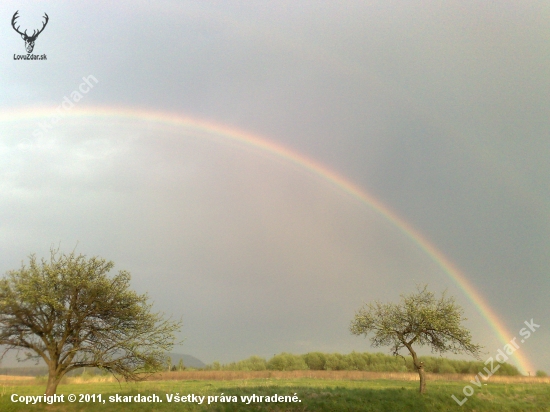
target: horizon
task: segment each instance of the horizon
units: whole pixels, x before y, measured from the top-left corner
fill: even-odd
[[[550,31],[548,10],[516,4],[474,6],[452,1],[439,8],[426,1],[331,4],[308,4],[215,2],[211,4],[165,1],[162,8],[122,1],[115,4],[42,2],[40,6],[8,1],[0,14],[0,49],[5,51],[0,99],[0,272],[16,269],[31,252],[46,258],[51,245],[116,262],[114,270],[129,270],[134,291],[150,295],[155,310],[184,320],[176,352],[190,353],[207,363],[241,360],[252,354],[373,351],[367,340],[349,335],[348,324],[364,301],[397,302],[400,295],[413,292],[416,284],[426,284],[437,296],[445,289],[465,311],[465,325],[490,358],[515,337],[519,347],[509,361],[525,372],[550,371],[550,355],[546,350],[550,329],[544,322],[548,309],[550,247],[548,136],[550,113],[549,58],[543,51]],[[37,25],[45,11],[50,21],[36,41],[33,54],[48,56],[42,61],[15,60],[12,55],[24,53],[24,42],[8,23],[17,9],[21,28]],[[526,339],[519,334],[529,321],[541,326]],[[103,16],[109,15],[122,26],[114,28]]]

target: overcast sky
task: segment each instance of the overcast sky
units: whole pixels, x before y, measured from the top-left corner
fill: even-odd
[[[338,1],[154,1],[51,1],[31,2],[6,0],[0,10],[0,273],[16,268],[31,252],[45,257],[53,244],[88,255],[100,255],[133,274],[132,286],[140,292],[148,292],[157,310],[183,318],[181,351],[207,362],[239,360],[254,354],[268,357],[280,352],[337,351],[374,351],[365,339],[349,335],[348,327],[356,309],[371,300],[395,301],[422,282],[438,293],[447,289],[464,308],[474,340],[484,345],[488,357],[504,345],[472,302],[433,258],[378,212],[324,178],[267,151],[253,148],[221,135],[145,119],[116,116],[122,109],[164,113],[213,123],[265,138],[323,165],[379,200],[425,237],[461,271],[514,337],[531,318],[542,327],[519,348],[534,368],[549,371],[550,212],[550,4],[546,1]],[[48,56],[44,61],[14,60],[14,55],[25,54],[24,42],[9,23],[18,9],[20,29],[40,29],[45,11],[50,20],[36,41],[33,54]],[[37,109],[52,111],[91,74],[98,82],[54,124],[49,117],[36,118]],[[111,108],[113,116],[81,116],[79,111]],[[42,121],[51,125],[42,135],[34,133]]]

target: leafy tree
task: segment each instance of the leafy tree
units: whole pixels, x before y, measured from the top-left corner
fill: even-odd
[[[268,370],[290,371],[293,370],[307,370],[308,368],[307,364],[301,356],[288,353],[283,353],[276,355],[269,360],[266,365]]]
[[[394,355],[401,356],[399,352],[406,347],[413,359],[413,363],[420,377],[420,393],[424,393],[426,389],[425,372],[423,362],[419,360],[413,346],[430,346],[432,351],[441,354],[445,352],[460,353],[468,353],[479,359],[481,346],[472,343],[470,332],[461,325],[463,310],[455,303],[453,298],[447,298],[444,291],[440,299],[436,299],[433,293],[428,291],[426,286],[422,288],[418,287],[417,292],[410,295],[402,295],[400,304],[375,302],[365,305],[357,311],[350,325],[351,334],[367,336],[370,332],[374,334],[371,338],[371,345],[375,347],[390,346]]]
[[[310,370],[325,370],[326,358],[325,354],[318,352],[311,352],[302,356],[305,362]]]
[[[237,367],[238,365],[239,370],[258,371],[266,370],[267,367],[267,363],[265,359],[254,355],[241,362],[237,362]]]
[[[180,358],[180,359],[177,366],[177,370],[179,371],[183,371],[185,368],[184,363],[182,358]]]
[[[9,349],[24,350],[27,359],[43,359],[48,367],[47,395],[54,394],[60,381],[65,374],[77,368],[97,367],[128,380],[141,380],[146,373],[162,368],[166,363],[166,354],[174,344],[174,334],[182,324],[165,319],[161,313],[152,313],[147,294],[139,295],[129,289],[130,274],[123,270],[111,278],[107,274],[115,265],[98,257],[87,258],[83,255],[61,254],[56,250],[51,250],[51,259],[38,261],[33,254],[27,267],[24,263],[19,270],[9,271],[0,281],[0,345],[6,345],[2,358]]]

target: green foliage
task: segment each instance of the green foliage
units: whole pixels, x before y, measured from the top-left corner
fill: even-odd
[[[418,358],[424,363],[424,368],[426,372],[437,373],[454,373],[474,375],[480,372],[484,375],[487,375],[487,371],[484,369],[489,367],[484,362],[478,361],[455,360],[439,357],[422,356]],[[492,374],[503,376],[517,376],[521,375],[518,369],[513,365],[506,363],[496,364],[493,369],[499,368]],[[411,372],[414,369],[410,368]]]
[[[405,348],[412,357],[413,363],[419,375],[420,381],[419,392],[425,394],[426,388],[425,367],[418,357],[413,346],[430,346],[432,352],[441,354],[446,352],[459,353],[468,353],[478,358],[482,346],[472,343],[470,332],[461,325],[463,310],[455,303],[453,298],[447,298],[444,291],[440,299],[436,299],[434,294],[425,288],[417,287],[417,292],[409,295],[402,295],[400,304],[375,302],[366,305],[357,311],[350,325],[351,334],[367,336],[371,334],[371,343],[372,347],[390,346],[393,354],[397,356],[404,356],[399,352]],[[447,364],[446,369],[450,370]]]
[[[481,347],[471,342],[471,336],[469,331],[460,324],[466,319],[462,317],[463,310],[454,302],[454,298],[447,298],[444,292],[440,299],[436,299],[434,293],[427,291],[427,286],[410,295],[402,295],[400,304],[375,302],[366,305],[357,312],[350,325],[351,334],[368,336],[372,332],[371,343],[373,347],[391,346],[393,354],[399,354],[401,349],[407,348],[414,358],[415,354],[411,352],[412,345],[419,346],[430,346],[433,352],[438,353],[450,352],[455,353],[468,353],[478,358]]]
[[[83,255],[61,254],[52,249],[50,261],[38,261],[32,254],[28,265],[23,264],[19,270],[9,271],[0,281],[0,343],[10,349],[23,349],[29,359],[42,358],[49,367],[47,394],[52,394],[63,376],[76,368],[97,367],[115,374],[127,380],[138,380],[144,372],[157,370],[165,366],[165,355],[172,347],[174,340],[174,332],[180,328],[180,323],[164,319],[162,314],[152,313],[147,295],[139,295],[130,290],[130,273],[122,271],[112,277],[107,276],[114,264],[97,257],[87,258]]]
[[[288,371],[295,370],[307,370],[308,368],[307,364],[301,356],[288,353],[282,353],[271,358],[267,363],[267,369],[270,370]]]
[[[442,358],[428,357],[422,356],[418,358],[423,362],[425,371],[433,373],[457,373],[456,369],[448,359]]]
[[[207,365],[205,368],[205,370],[221,370],[221,366],[220,362],[216,361],[214,361],[211,365]]]
[[[347,361],[347,357],[338,353],[328,354],[326,357],[326,361],[325,366],[326,370],[346,370],[351,367],[350,363]]]
[[[500,365],[500,368],[496,371],[495,375],[510,376],[515,376],[520,375],[520,373],[518,369],[513,365],[507,363],[498,364]],[[483,369],[488,366],[484,364],[483,364]],[[481,372],[481,365],[480,368],[478,372]],[[484,369],[483,372],[485,372]]]
[[[304,361],[310,370],[325,370],[326,360],[326,355],[320,352],[313,352],[302,355]]]
[[[186,369],[185,368],[184,364],[183,359],[180,358],[180,359],[178,363],[177,368],[178,371],[182,371]]]
[[[546,377],[548,376],[546,372],[542,370],[537,370],[536,372],[536,376],[539,377]]]
[[[204,368],[208,370],[259,371],[268,369],[273,370],[350,370],[380,372],[416,372],[411,356],[398,357],[381,353],[366,353],[353,352],[349,354],[311,352],[301,355],[294,355],[287,353],[276,355],[267,361],[257,356],[253,356],[242,361],[221,365],[217,362]],[[484,368],[488,366],[479,361],[458,360],[429,356],[420,356],[419,360],[424,362],[424,367],[426,372],[442,374],[456,373],[473,375],[479,372],[486,374]],[[521,374],[516,367],[506,363],[502,363],[494,375],[517,376]]]
[[[257,356],[252,356],[247,359],[223,365],[220,365],[219,362],[215,362],[211,365],[207,365],[206,370],[221,370],[244,371],[261,371],[267,369],[267,363],[265,359]]]
[[[240,370],[259,371],[266,370],[267,368],[267,363],[265,359],[257,356],[251,356],[251,357],[247,359],[241,367],[242,369]]]

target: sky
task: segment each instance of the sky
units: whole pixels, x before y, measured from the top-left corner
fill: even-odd
[[[532,319],[539,326],[510,360],[525,371],[550,370],[549,338],[550,189],[550,4],[545,1],[340,1],[156,1],[47,1],[33,2],[5,0],[0,7],[0,199],[0,274],[16,268],[32,254],[47,257],[52,246],[114,261],[116,270],[130,270],[133,289],[150,297],[155,309],[184,321],[175,352],[191,354],[205,362],[231,362],[255,355],[269,357],[276,353],[390,351],[371,347],[367,338],[350,335],[349,325],[357,309],[371,301],[395,302],[424,283],[438,295],[445,290],[461,305],[474,341],[484,346],[483,360],[493,356]],[[26,55],[24,42],[9,24],[16,10],[21,31],[40,29],[46,12],[50,20],[36,40],[33,53],[46,60],[20,60],[15,56]]]

